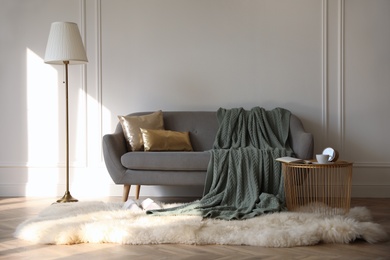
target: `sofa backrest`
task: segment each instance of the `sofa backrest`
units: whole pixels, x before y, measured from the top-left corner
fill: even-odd
[[[204,151],[212,149],[218,128],[217,111],[163,111],[164,125],[165,129],[170,130],[184,132],[188,131],[190,134],[191,143],[193,147],[194,151]],[[305,133],[302,123],[299,118],[292,114],[290,120],[290,134],[288,142],[289,142],[297,158],[306,159],[312,159],[314,143],[312,133]],[[130,114],[131,115],[136,116],[148,114],[153,112],[139,112]],[[116,132],[123,132],[119,122],[116,129]]]
[[[203,151],[207,150],[212,149],[214,141],[218,128],[218,120],[217,122],[216,112],[208,111],[163,111],[164,127],[167,130],[177,131],[184,132],[190,132],[190,138],[192,146],[194,151]],[[148,114],[153,112],[139,112],[130,114],[132,116],[136,116]],[[120,123],[118,123],[117,131],[122,131]]]
[[[186,131],[190,132],[190,138],[194,151],[203,151],[207,150],[212,149],[216,134],[218,130],[218,123],[216,115],[216,112],[194,112],[187,111],[183,112],[163,112],[164,120],[164,125],[165,129],[169,130],[180,131]]]

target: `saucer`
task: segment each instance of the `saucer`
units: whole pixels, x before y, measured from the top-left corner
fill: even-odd
[[[312,164],[323,165],[333,164],[333,162],[321,163],[317,162],[313,162]]]

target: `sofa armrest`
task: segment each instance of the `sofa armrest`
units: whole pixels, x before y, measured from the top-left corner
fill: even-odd
[[[103,136],[103,154],[106,166],[109,173],[114,183],[118,184],[122,184],[122,180],[127,169],[121,164],[121,158],[123,154],[127,153],[126,142],[122,132],[116,132],[112,134],[108,134]]]
[[[294,115],[291,115],[290,120],[290,144],[297,158],[304,159],[313,159],[314,139],[312,134],[305,131],[302,123],[299,118]]]

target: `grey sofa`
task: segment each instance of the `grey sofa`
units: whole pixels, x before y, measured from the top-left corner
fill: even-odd
[[[103,136],[103,153],[106,166],[109,173],[115,184],[124,184],[123,201],[127,201],[131,185],[136,185],[136,199],[139,199],[140,185],[166,185],[203,186],[210,157],[208,150],[212,149],[216,133],[218,129],[217,112],[209,112],[188,111],[184,112],[163,112],[164,127],[168,130],[179,131],[186,131],[190,132],[190,139],[194,151],[188,152],[146,152],[140,151],[132,152],[128,152],[124,135],[119,122],[114,133]],[[313,154],[313,138],[312,134],[305,131],[299,118],[291,114],[290,123],[290,133],[289,142],[294,152],[298,158],[307,159],[311,159]],[[149,114],[150,112],[132,113],[131,115],[142,115]]]

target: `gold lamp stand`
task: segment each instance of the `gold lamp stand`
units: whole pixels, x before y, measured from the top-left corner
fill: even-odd
[[[69,190],[69,118],[68,113],[69,115],[68,100],[68,67],[69,61],[63,61],[63,62],[65,66],[65,78],[66,98],[66,191],[64,195],[61,199],[57,200],[57,203],[73,202],[77,202],[78,200],[72,197]]]

